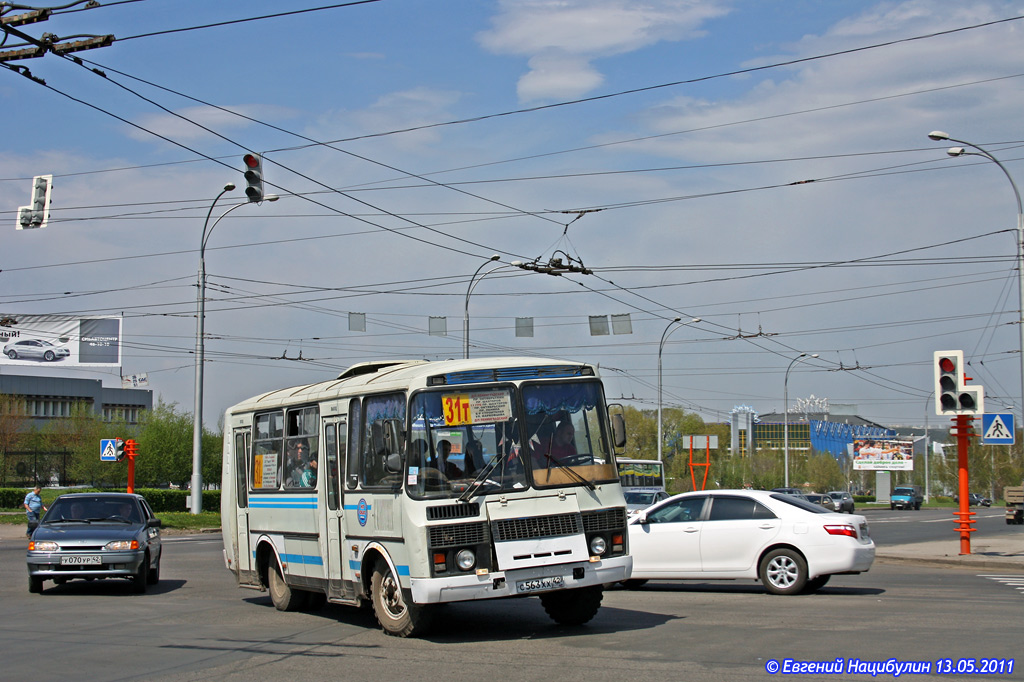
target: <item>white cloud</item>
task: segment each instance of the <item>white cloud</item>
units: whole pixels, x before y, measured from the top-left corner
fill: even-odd
[[[164,113],[144,114],[133,121],[148,131],[182,142],[201,140],[208,141],[216,137],[205,130],[201,126],[209,128],[222,134],[256,125],[242,116],[263,121],[278,121],[295,116],[295,110],[287,107],[262,105],[243,105],[221,108],[202,106],[190,107],[178,110],[175,115]],[[150,141],[155,138],[148,133],[135,127],[129,127],[128,135],[135,140]]]
[[[701,35],[700,27],[706,20],[725,15],[728,10],[725,3],[690,0],[650,0],[642,2],[634,0],[504,0],[501,4],[501,13],[494,18],[492,29],[476,36],[481,45],[490,52],[529,57],[529,70],[521,79],[517,91],[523,101],[574,98],[591,91],[604,80],[590,62],[596,59],[638,50],[658,42],[690,39]]]

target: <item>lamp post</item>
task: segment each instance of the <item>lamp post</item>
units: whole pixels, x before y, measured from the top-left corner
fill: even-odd
[[[807,357],[817,358],[818,354],[809,355],[806,353],[802,353],[792,360],[787,368],[784,379],[784,486],[789,488],[789,449],[788,428],[789,424],[788,415],[788,380],[789,372],[796,363]]]
[[[693,318],[688,323],[681,324],[673,329],[673,325],[681,322],[681,318],[676,317],[668,324],[663,332],[659,345],[658,354],[658,415],[657,424],[658,428],[657,437],[657,447],[658,461],[661,462],[663,458],[662,453],[663,437],[662,430],[662,354],[665,341],[672,331],[688,324],[694,324],[700,322],[702,318]]]
[[[1010,182],[1015,195],[1017,206],[1017,263],[1019,294],[1019,302],[1024,316],[1024,210],[1020,192],[1007,168],[993,155],[983,148],[973,143],[953,138],[943,131],[933,131],[927,136],[934,141],[951,141],[976,150],[978,152],[968,152],[962,147],[952,147],[947,150],[947,154],[954,157],[967,156],[980,156],[996,164]],[[1019,322],[1022,399],[1021,408],[1024,415],[1024,317]]]
[[[205,219],[201,239],[197,285],[197,315],[195,355],[195,379],[193,441],[193,469],[191,481],[190,510],[192,514],[199,514],[202,510],[202,426],[203,392],[204,334],[206,272],[205,267],[205,250],[209,237],[219,221],[232,211],[251,202],[247,201],[228,208],[210,226],[210,219],[217,203],[223,195],[235,189],[235,183],[228,182],[212,203]],[[275,195],[267,195],[264,200],[273,202],[279,198]]]
[[[476,279],[482,269],[490,263],[500,259],[499,254],[494,254],[477,269],[470,280],[465,299],[463,332],[464,330],[464,359],[469,359],[469,335],[470,331],[469,312],[469,299],[476,282],[477,283],[484,278]]]

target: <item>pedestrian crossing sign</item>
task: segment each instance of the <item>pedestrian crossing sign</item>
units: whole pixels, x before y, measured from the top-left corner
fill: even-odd
[[[110,461],[114,462],[118,461],[116,455],[116,439],[101,439],[100,453],[101,455],[101,461]]]
[[[1011,445],[1015,443],[1015,436],[1014,415],[1011,413],[982,414],[982,438],[981,443],[985,445],[1004,444]]]

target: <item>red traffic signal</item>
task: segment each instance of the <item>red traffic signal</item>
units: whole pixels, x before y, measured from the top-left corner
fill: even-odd
[[[984,413],[984,390],[982,386],[968,385],[964,370],[963,351],[938,351],[934,352],[935,396],[936,415],[971,415]]]
[[[245,166],[244,176],[247,182],[246,193],[250,202],[261,202],[264,197],[264,190],[261,155],[249,153],[243,156],[243,162]]]

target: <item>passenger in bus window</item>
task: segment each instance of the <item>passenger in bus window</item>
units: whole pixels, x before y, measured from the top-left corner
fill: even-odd
[[[307,467],[306,462],[310,454],[308,441],[304,439],[293,439],[288,441],[285,465],[288,473],[286,480],[291,487],[303,487],[301,482],[304,471]]]
[[[300,479],[300,487],[311,488],[316,487],[317,473],[317,469],[318,465],[316,457],[312,456],[308,460],[305,467],[302,472]]]
[[[437,455],[439,460],[439,464],[438,468],[444,471],[446,477],[451,478],[458,478],[463,476],[463,471],[453,462],[449,461],[449,457],[452,449],[452,445],[450,441],[442,439],[437,443]]]
[[[467,476],[473,476],[485,466],[486,462],[483,453],[483,449],[479,440],[469,440],[466,445],[466,450],[464,460]]]

